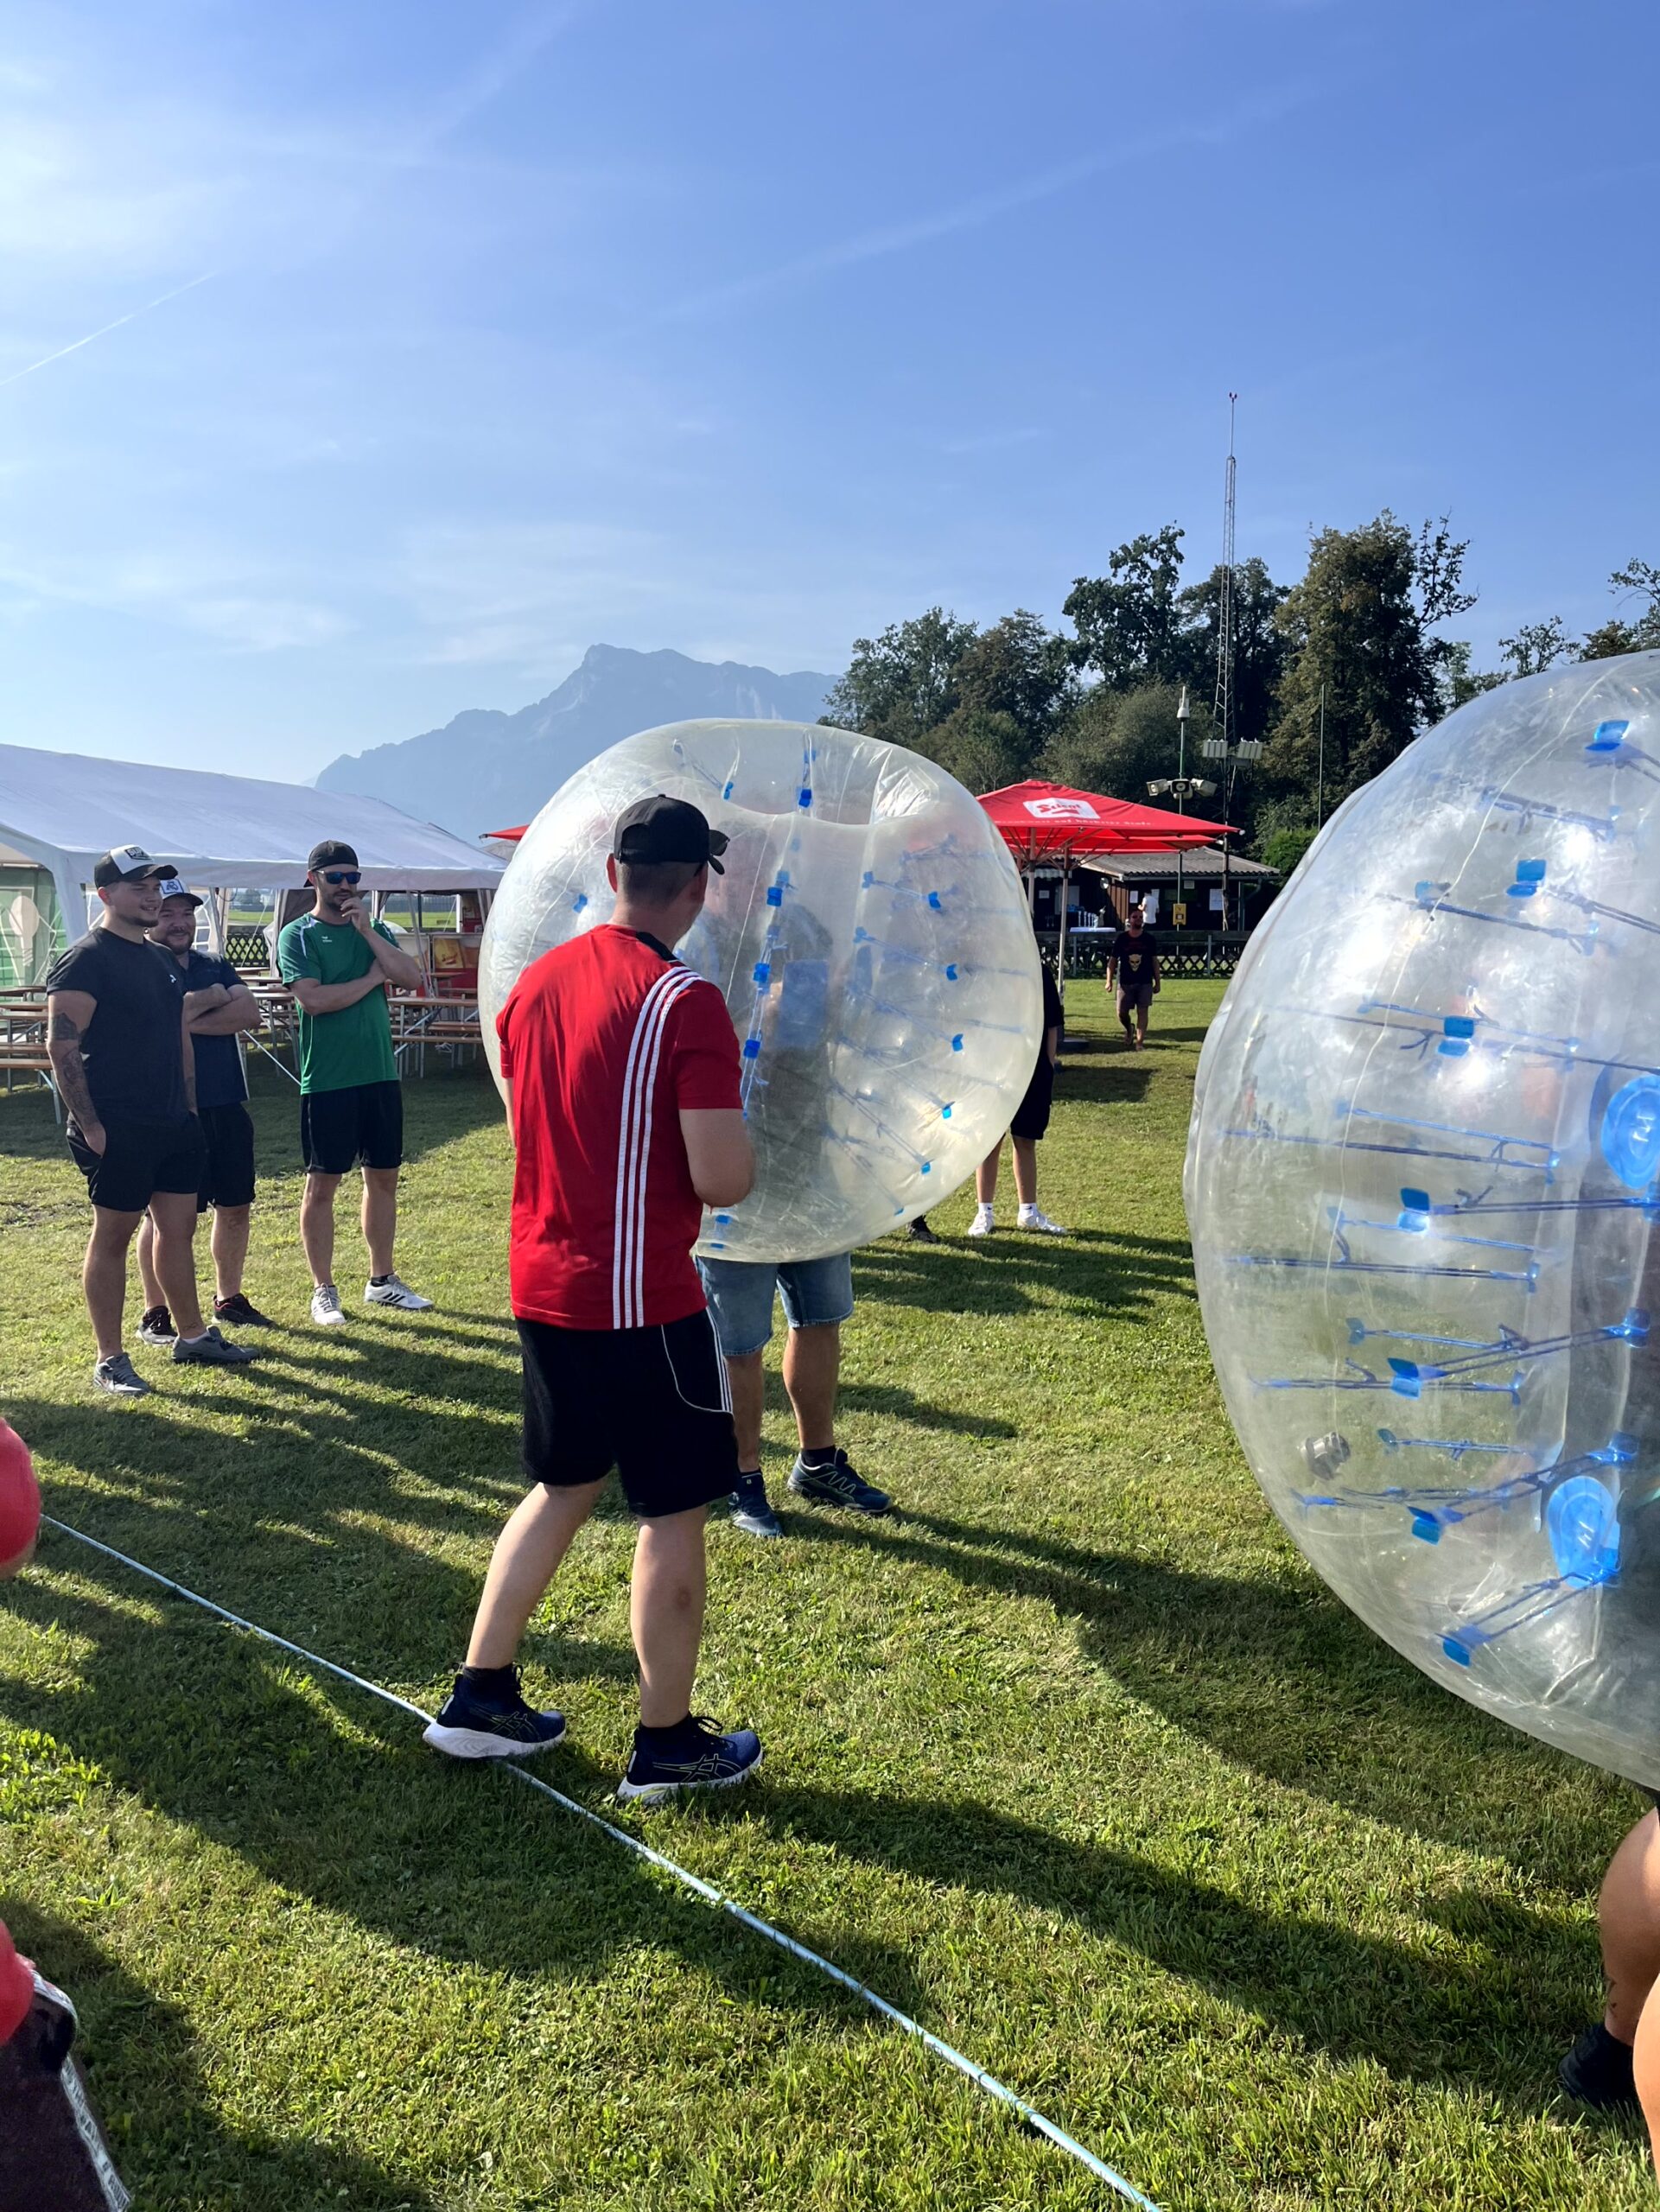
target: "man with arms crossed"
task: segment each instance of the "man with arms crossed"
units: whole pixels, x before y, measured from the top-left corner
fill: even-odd
[[[409,1289],[394,1270],[398,1180],[403,1156],[403,1108],[385,991],[391,987],[418,993],[425,982],[419,962],[398,949],[391,931],[372,918],[358,891],[362,874],[353,849],[332,839],[315,846],[308,857],[308,880],[316,891],[315,908],[287,925],[278,939],[277,969],[298,1003],[302,1148],[308,1175],[300,1213],[302,1240],[314,1281],[310,1318],[321,1326],[342,1325],[346,1318],[334,1279],[334,1200],[342,1177],[360,1164],[364,1184],[360,1226],[371,1260],[366,1303],[427,1311],[433,1302]]]
[[[1139,906],[1131,907],[1124,927],[1114,935],[1107,963],[1106,988],[1111,993],[1116,978],[1116,1012],[1127,1039],[1135,1050],[1144,1049],[1151,999],[1161,988],[1156,941],[1146,929],[1143,911]]]
[[[761,1760],[760,1739],[747,1729],[725,1734],[690,1708],[704,1611],[706,1506],[733,1489],[738,1461],[724,1371],[691,1252],[705,1206],[731,1206],[749,1192],[754,1164],[741,1105],[739,1046],[720,991],[678,961],[671,949],[696,920],[728,842],[694,806],[659,794],[638,802],[619,817],[607,874],[618,896],[612,919],[541,957],[520,978],[497,1020],[517,1156],[509,1272],[524,1365],[524,1466],[536,1486],[514,1511],[495,1548],[463,1669],[425,1740],[457,1758],[521,1757],[558,1744],[565,1719],[525,1703],[513,1660],[525,1629],[614,1465],[639,1525],[630,1624],[640,1668],[640,1723],[619,1797],[652,1800],[741,1783]]]
[[[175,962],[147,940],[161,906],[160,884],[175,872],[131,843],[114,849],[95,863],[94,883],[104,910],[99,925],[66,951],[48,976],[48,1054],[67,1109],[70,1153],[86,1179],[94,1221],[82,1279],[97,1344],[96,1387],[113,1395],[134,1398],[149,1391],[121,1344],[127,1251],[146,1208],[155,1223],[155,1263],[162,1294],[178,1325],[171,1356],[176,1363],[245,1365],[254,1356],[203,1324],[194,1282],[193,1243],[202,1166],[202,1138],[194,1113],[192,1055],[182,977]]]
[[[185,1014],[194,1061],[197,1115],[205,1144],[205,1167],[198,1211],[213,1211],[211,1249],[216,1281],[214,1321],[237,1326],[271,1326],[242,1291],[255,1184],[253,1126],[245,1104],[248,1091],[235,1036],[258,1027],[258,1002],[229,961],[195,951],[196,914],[204,901],[175,876],[161,884],[162,912],[149,934],[151,942],[178,963],[185,982]],[[138,1264],[146,1304],[138,1334],[146,1343],[169,1344],[176,1333],[155,1269],[153,1224],[148,1213],[138,1234]]]

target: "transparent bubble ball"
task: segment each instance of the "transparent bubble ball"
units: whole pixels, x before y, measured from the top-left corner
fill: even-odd
[[[1036,1065],[1042,1013],[1038,955],[1018,874],[998,833],[970,794],[943,769],[913,752],[834,728],[766,721],[704,720],[668,725],[629,737],[588,763],[547,803],[521,842],[497,893],[481,948],[480,988],[486,1044],[495,1067],[495,1018],[518,975],[543,952],[608,919],[614,902],[605,874],[616,817],[634,800],[658,791],[692,801],[730,841],[703,916],[677,950],[723,992],[741,1045],[745,1108],[757,1156],[757,1185],[741,1205],[705,1217],[701,1255],[774,1262],[840,1255],[899,1226],[951,1194],[1005,1132]]]
[[[1326,827],[1254,937],[1202,1052],[1184,1183],[1204,1319],[1230,1414],[1273,1510],[1322,1578],[1374,1630],[1447,1688],[1531,1734],[1652,1787],[1660,1783],[1660,652],[1565,668],[1499,688],[1459,709],[1352,798]]]

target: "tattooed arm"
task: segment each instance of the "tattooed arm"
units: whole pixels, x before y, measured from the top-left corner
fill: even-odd
[[[97,1001],[88,993],[70,990],[52,992],[48,1000],[48,1052],[60,1096],[88,1149],[101,1155],[105,1147],[105,1134],[92,1099],[80,1042],[96,1011]]]
[[[188,1005],[181,1014],[181,1035],[184,1087],[188,1109],[194,1115],[197,1110],[195,1065],[190,1013]]]

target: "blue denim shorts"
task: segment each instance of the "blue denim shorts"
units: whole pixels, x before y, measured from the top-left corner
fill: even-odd
[[[771,1338],[775,1288],[781,1296],[788,1325],[792,1328],[827,1325],[848,1320],[854,1310],[850,1254],[809,1261],[775,1264],[701,1258],[697,1262],[722,1354],[734,1359],[760,1351]]]

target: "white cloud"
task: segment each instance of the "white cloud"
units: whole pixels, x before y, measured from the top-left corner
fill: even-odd
[[[149,620],[210,639],[225,649],[259,654],[324,643],[355,627],[352,620],[335,607],[292,594],[274,576],[262,575],[228,554],[159,554],[154,550],[69,560],[22,555],[16,548],[0,548],[0,589],[9,596],[8,612],[15,620],[57,607],[91,608]]]

